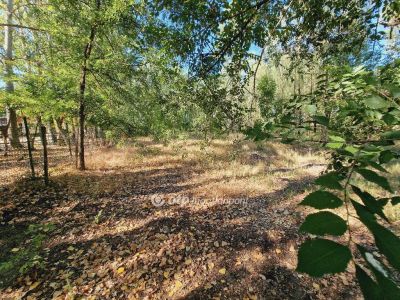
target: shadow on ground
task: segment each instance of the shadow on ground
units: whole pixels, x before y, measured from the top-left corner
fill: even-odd
[[[197,163],[181,161],[175,166],[153,164],[149,169],[102,168],[81,173],[68,173],[53,177],[51,187],[45,187],[39,182],[34,183],[24,180],[4,187],[2,197],[3,222],[0,226],[3,234],[33,223],[53,223],[57,229],[50,233],[42,255],[45,259],[45,269],[39,269],[29,273],[30,280],[39,282],[38,286],[29,290],[25,281],[15,281],[2,291],[5,297],[17,291],[23,291],[24,298],[30,295],[40,298],[50,298],[55,295],[73,294],[78,297],[95,295],[101,299],[215,299],[312,299],[319,297],[350,299],[357,293],[353,284],[346,286],[336,277],[330,280],[330,286],[315,285],[316,281],[295,272],[297,247],[305,237],[298,234],[297,229],[303,215],[295,207],[314,178],[310,177],[282,180],[282,186],[257,196],[238,195],[236,199],[201,198],[192,193],[193,188],[207,190],[210,182],[206,180],[194,184],[191,180],[200,174]],[[6,252],[19,244],[5,235],[1,235],[1,245]],[[178,198],[186,201],[173,201]],[[152,157],[165,153],[159,152]]]

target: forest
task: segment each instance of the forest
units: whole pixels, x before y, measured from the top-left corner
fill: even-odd
[[[246,300],[279,299],[335,299],[400,300],[400,0],[0,0],[0,299],[237,299]]]

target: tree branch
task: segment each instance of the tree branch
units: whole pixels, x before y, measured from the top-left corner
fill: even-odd
[[[4,23],[0,23],[0,26],[7,27],[12,27],[26,29],[37,31],[46,31],[44,30],[39,28],[28,26],[21,25],[17,24],[10,24]]]

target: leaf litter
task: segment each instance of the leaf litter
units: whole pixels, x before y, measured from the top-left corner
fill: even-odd
[[[88,172],[79,172],[74,170],[70,161],[66,158],[53,168],[50,187],[16,176],[17,180],[2,186],[1,210],[10,214],[9,220],[2,223],[2,231],[24,224],[37,223],[53,223],[56,229],[50,233],[41,253],[44,259],[44,268],[37,268],[19,277],[11,284],[1,288],[1,298],[52,299],[287,299],[309,298],[313,299],[352,298],[359,294],[352,273],[331,277],[326,285],[326,279],[314,279],[295,272],[298,246],[306,237],[298,233],[298,227],[304,217],[304,210],[296,206],[306,194],[308,186],[317,175],[320,168],[313,168],[296,172],[281,171],[267,178],[247,175],[243,178],[222,172],[231,161],[225,161],[225,155],[218,152],[221,144],[229,151],[231,146],[222,142],[209,148],[222,158],[218,164],[204,165],[202,153],[183,158],[179,152],[171,154],[170,148],[155,143],[150,146],[159,149],[137,159],[137,150],[133,147],[124,150],[110,149],[92,153],[93,161]],[[106,161],[108,156],[123,156],[116,166],[96,166],[99,160]],[[23,245],[16,245],[2,237],[1,242],[10,252],[17,253]],[[188,202],[182,205],[170,202],[180,196],[203,201]],[[155,206],[151,201],[156,194],[166,201],[163,206]],[[258,187],[239,194],[235,188],[242,185]],[[227,199],[246,198],[245,204]],[[273,181],[273,185],[259,187],[265,181]],[[221,174],[220,178],[209,178],[210,174]],[[215,195],[216,190],[225,195]],[[311,165],[316,157],[310,157]],[[246,165],[241,157],[241,164]]]

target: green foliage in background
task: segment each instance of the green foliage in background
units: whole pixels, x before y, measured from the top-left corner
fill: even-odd
[[[276,103],[275,98],[276,91],[277,87],[273,79],[267,75],[263,75],[260,79],[257,87],[259,95],[259,104],[261,115],[264,119],[270,117],[269,114],[276,115],[279,110],[279,103]]]
[[[384,207],[389,203],[396,205],[400,202],[392,183],[398,188],[398,181],[391,182],[388,166],[400,158],[400,153],[397,142],[400,138],[400,86],[398,81],[399,65],[397,61],[383,67],[377,72],[369,71],[362,67],[352,68],[348,67],[332,76],[332,68],[328,68],[331,80],[326,80],[327,74],[321,74],[317,96],[313,94],[304,95],[300,100],[296,99],[296,105],[289,106],[291,113],[283,116],[281,124],[262,124],[247,130],[247,135],[253,139],[281,137],[287,140],[305,140],[304,136],[321,143],[331,156],[330,163],[325,173],[314,181],[318,189],[306,196],[301,205],[309,206],[320,211],[308,216],[300,227],[301,231],[318,237],[309,239],[303,243],[299,250],[297,270],[316,277],[345,271],[351,260],[356,267],[356,275],[363,293],[366,299],[398,299],[400,288],[394,274],[400,271],[400,239],[389,228],[390,223],[384,212]],[[374,238],[375,244],[373,248],[354,238],[352,234],[352,225],[354,220],[362,223]],[[333,211],[345,207],[346,215],[344,219]],[[345,236],[346,243],[343,244],[329,237]],[[322,102],[330,101],[329,110]],[[299,131],[303,133],[303,137],[298,137]],[[382,256],[375,255],[378,250]]]

